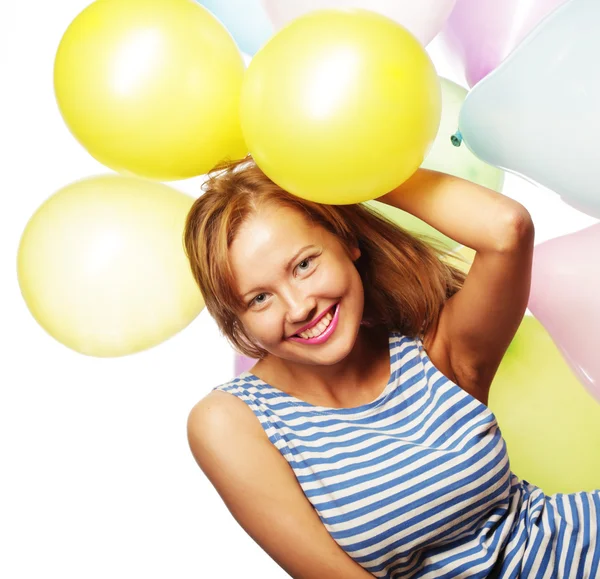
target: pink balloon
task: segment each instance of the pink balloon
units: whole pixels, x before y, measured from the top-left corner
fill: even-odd
[[[589,392],[600,401],[600,259],[598,255],[600,248],[600,223],[579,231],[541,243],[534,249],[532,281],[529,308],[546,329],[576,375]]]
[[[566,0],[457,0],[456,5],[440,35],[450,52],[463,68],[467,82],[471,87],[497,67],[508,55],[533,29],[538,23]]]
[[[276,31],[299,16],[315,10],[337,8],[335,9],[361,8],[373,11],[388,17],[402,25],[418,38],[425,47],[441,29],[451,12],[456,0],[262,0],[264,8]]]
[[[234,368],[234,375],[237,376],[242,373],[250,370],[250,369],[258,360],[244,356],[240,354],[236,353],[235,355]]]

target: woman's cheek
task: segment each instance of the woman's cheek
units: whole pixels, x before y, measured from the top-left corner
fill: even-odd
[[[330,290],[333,290],[336,294],[340,295],[344,294],[348,292],[351,286],[352,282],[352,277],[348,269],[336,268],[336,270],[332,272],[332,279],[330,285]]]
[[[324,297],[329,296],[334,297],[330,294],[338,295],[345,285],[346,274],[345,276],[344,271],[337,267],[329,266],[330,267],[318,269],[313,276],[313,289],[312,293]]]
[[[266,311],[259,322],[257,333],[264,342],[267,347],[269,342],[280,342],[284,326],[284,312],[279,308],[269,308],[269,311]]]

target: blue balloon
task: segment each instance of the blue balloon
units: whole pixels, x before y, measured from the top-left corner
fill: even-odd
[[[466,144],[473,153],[487,163],[525,177],[559,194],[566,203],[591,216],[600,218],[600,187],[598,183],[598,169],[600,165],[600,77],[598,66],[600,51],[600,0],[570,0],[546,17],[494,71],[474,86],[464,101],[459,118],[459,129]]]
[[[217,17],[230,33],[236,42],[240,50],[252,57],[258,50],[273,34],[273,27],[259,0],[196,0],[200,4],[209,10],[213,15]]]

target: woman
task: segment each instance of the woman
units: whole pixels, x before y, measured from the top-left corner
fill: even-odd
[[[188,216],[185,231],[185,250],[209,312],[238,352],[260,359],[251,370],[214,389],[189,412],[188,437],[193,455],[240,525],[290,576],[305,579],[383,577],[593,577],[598,572],[600,493],[547,496],[538,488],[511,473],[505,444],[493,413],[486,407],[490,384],[525,311],[529,294],[534,238],[532,219],[523,206],[500,194],[455,177],[420,169],[405,183],[378,199],[419,217],[449,237],[477,251],[468,277],[441,259],[445,251],[406,232],[363,205],[328,206],[299,199],[278,188],[249,158],[216,167]],[[575,517],[574,504],[582,505],[580,518]]]

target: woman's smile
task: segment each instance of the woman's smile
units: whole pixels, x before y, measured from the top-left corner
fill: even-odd
[[[288,340],[303,344],[316,345],[326,342],[334,332],[338,325],[340,306],[339,308],[339,302],[333,306],[333,310],[328,311],[320,320],[317,324],[306,330],[292,336]]]

